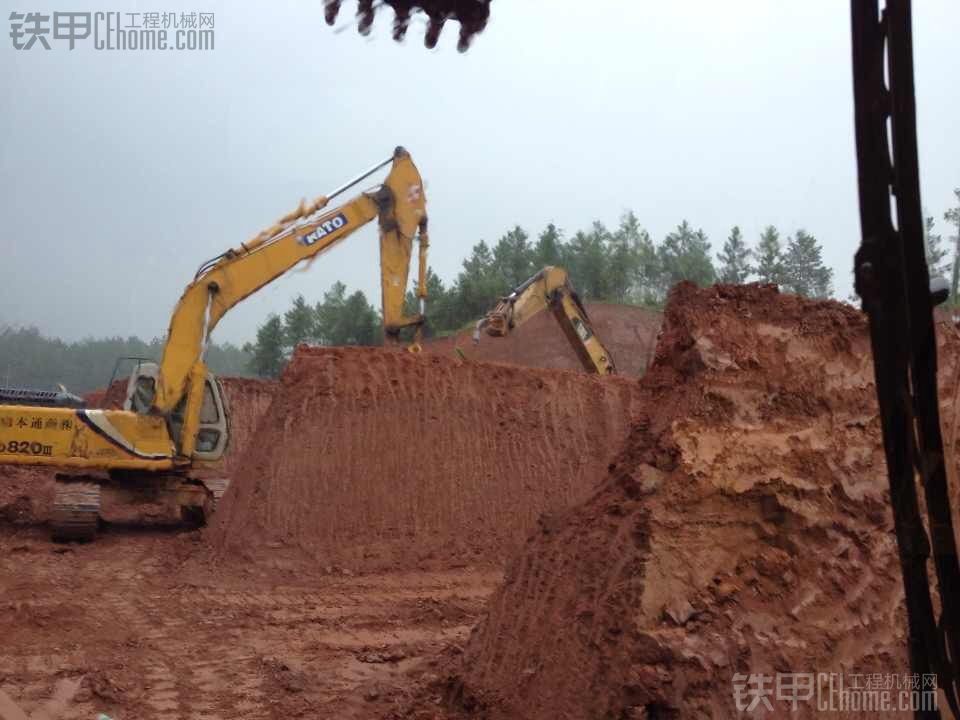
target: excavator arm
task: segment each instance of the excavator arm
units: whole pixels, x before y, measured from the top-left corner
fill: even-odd
[[[567,271],[561,267],[547,266],[515,289],[506,297],[501,298],[494,310],[478,323],[473,340],[478,343],[481,330],[485,328],[488,335],[504,336],[540,312],[549,308],[553,313],[565,336],[587,372],[599,374],[615,374],[616,370],[612,356],[597,337],[585,308],[581,302],[570,281]]]
[[[390,161],[385,161],[329,195],[300,206],[248,242],[229,250],[200,267],[193,282],[186,288],[173,313],[156,383],[156,390],[148,409],[154,414],[169,415],[187,397],[192,386],[191,376],[206,376],[202,363],[203,351],[213,329],[230,308],[303,261],[310,261],[375,218],[380,217],[381,280],[385,332],[388,339],[395,340],[403,327],[421,326],[425,283],[427,236],[427,218],[421,177],[408,152],[398,147]],[[421,301],[421,314],[411,317],[404,316],[403,306],[414,236],[420,233],[420,276],[417,293]],[[389,175],[378,189],[360,194],[343,205],[321,214],[331,198],[388,164],[393,163]],[[188,401],[186,416],[192,418],[194,401],[192,396]],[[196,393],[196,411],[201,397]]]

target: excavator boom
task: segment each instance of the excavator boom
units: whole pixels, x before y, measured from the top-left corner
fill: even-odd
[[[413,238],[420,231],[422,257],[426,251],[426,207],[421,177],[408,152],[398,147],[392,158],[392,167],[383,185],[373,192],[361,194],[336,209],[318,215],[331,198],[324,196],[307,205],[302,205],[248,242],[226,252],[202,266],[193,282],[186,288],[172,315],[167,341],[163,353],[152,411],[168,415],[186,395],[191,369],[202,356],[205,343],[214,327],[230,308],[303,261],[310,261],[379,215],[382,288],[385,333],[389,339],[395,339],[401,328],[422,323],[422,316],[408,318],[403,315],[403,302],[407,285]],[[389,159],[337,191],[341,191],[387,164]],[[425,268],[425,259],[421,257],[420,265]]]
[[[381,279],[385,338],[397,342],[402,328],[416,327],[415,341],[422,331],[428,237],[426,207],[421,176],[405,149],[397,147],[392,157],[329,194],[301,206],[255,237],[203,264],[175,306],[161,363],[139,362],[128,385],[125,409],[85,409],[81,400],[66,393],[0,392],[0,463],[56,466],[69,472],[58,475],[51,524],[53,536],[62,539],[92,539],[97,527],[102,488],[129,502],[153,501],[162,496],[189,516],[208,516],[230,481],[218,475],[229,438],[227,411],[219,384],[202,359],[213,328],[230,308],[302,262],[311,260],[375,218],[379,219]],[[407,317],[403,311],[413,240],[420,236],[418,299],[421,313]],[[390,163],[391,169],[383,184],[331,210],[325,210],[331,199]]]
[[[479,322],[473,340],[478,343],[481,329],[486,329],[487,334],[494,336],[504,336],[540,312],[549,308],[555,317],[569,343],[586,371],[602,375],[617,373],[612,356],[597,337],[586,310],[573,287],[566,270],[560,267],[547,266],[512,291],[508,296],[501,298],[495,309]]]

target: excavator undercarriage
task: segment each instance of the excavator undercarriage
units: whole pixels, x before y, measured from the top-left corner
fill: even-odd
[[[57,541],[88,541],[94,538],[102,521],[101,505],[104,501],[114,506],[150,509],[137,516],[138,521],[148,518],[157,523],[183,523],[198,527],[206,523],[216,510],[217,504],[229,486],[229,480],[225,478],[195,479],[188,476],[139,473],[122,475],[58,473],[55,478],[55,494],[50,521],[51,535]]]

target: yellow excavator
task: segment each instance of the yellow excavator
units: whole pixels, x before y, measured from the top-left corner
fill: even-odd
[[[250,240],[202,264],[174,309],[160,363],[138,362],[128,381],[124,410],[84,409],[66,392],[7,391],[0,394],[0,464],[55,466],[64,471],[57,475],[51,526],[55,540],[90,540],[97,531],[102,489],[121,502],[160,502],[176,504],[185,520],[204,521],[229,483],[222,475],[222,462],[229,439],[228,411],[218,381],[205,365],[204,356],[211,333],[227,310],[303,261],[310,261],[375,218],[379,218],[381,277],[385,339],[398,345],[403,328],[414,328],[413,351],[419,348],[426,294],[427,213],[422,179],[408,152],[399,146],[391,157],[328,194],[299,207]],[[330,200],[388,165],[392,166],[382,186],[360,194],[334,210],[324,211]],[[406,317],[403,308],[414,238],[419,240],[418,314]]]
[[[475,343],[479,342],[482,329],[490,336],[505,336],[543,310],[550,309],[571,346],[587,372],[603,375],[616,373],[615,363],[610,353],[597,336],[585,308],[573,287],[566,269],[555,266],[547,266],[510,292],[507,296],[500,298],[496,307],[477,323],[473,337]]]

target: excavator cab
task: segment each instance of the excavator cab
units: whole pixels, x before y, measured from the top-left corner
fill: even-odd
[[[212,373],[207,372],[204,382],[193,458],[202,461],[215,461],[220,459],[226,450],[229,436],[224,400],[220,384]],[[124,410],[144,414],[149,412],[154,400],[159,374],[159,366],[156,362],[138,360],[128,382]],[[178,449],[182,447],[182,430],[184,425],[187,400],[186,395],[169,415],[167,425],[172,439]]]

